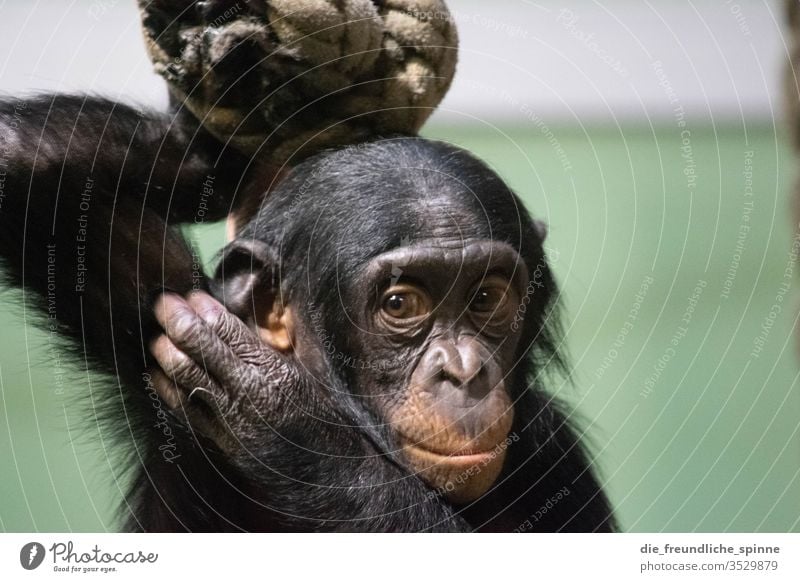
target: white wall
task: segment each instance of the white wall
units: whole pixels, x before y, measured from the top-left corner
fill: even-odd
[[[520,102],[526,102],[540,114],[550,116],[608,119],[612,115],[622,119],[670,116],[678,102],[690,117],[771,116],[771,102],[779,88],[785,51],[781,31],[782,1],[749,0],[542,0],[534,3],[524,0],[495,3],[462,0],[450,3],[459,18],[463,46],[458,81],[446,105],[458,110],[483,115],[515,114],[512,108],[497,108],[496,96],[485,87],[500,87]],[[661,76],[653,64],[661,61]],[[670,85],[674,94],[668,94],[663,84]]]
[[[697,118],[770,117],[777,100],[784,50],[781,34],[782,2],[775,0],[539,0],[510,0],[504,1],[452,0],[448,3],[458,19],[462,42],[461,62],[457,80],[439,114],[440,119],[485,118],[516,118],[527,108],[550,120],[579,118],[585,121],[640,120],[650,117],[668,119],[676,105],[682,106],[688,116]],[[151,71],[139,33],[135,0],[0,0],[0,91],[9,92],[37,89],[123,94],[140,102],[164,105],[165,95],[162,83]],[[652,64],[661,60],[660,75]]]

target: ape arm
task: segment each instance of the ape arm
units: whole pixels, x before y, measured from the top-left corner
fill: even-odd
[[[39,97],[28,100],[0,100],[0,250],[7,282],[33,293],[26,298],[47,313],[52,330],[61,332],[104,369],[129,377],[135,373],[113,368],[117,353],[125,356],[118,361],[140,374],[145,353],[142,342],[157,331],[147,303],[148,294],[164,286],[180,291],[205,284],[186,244],[166,223],[224,218],[245,161],[187,123],[176,124],[170,116],[142,112],[104,99],[61,95]],[[84,321],[84,312],[91,313],[90,321]]]

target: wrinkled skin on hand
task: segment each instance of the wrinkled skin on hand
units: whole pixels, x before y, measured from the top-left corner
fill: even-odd
[[[204,292],[194,292],[185,299],[171,293],[161,294],[155,305],[156,318],[166,332],[152,343],[151,351],[160,368],[152,372],[153,382],[160,396],[177,414],[181,415],[192,429],[209,438],[224,452],[233,453],[248,446],[247,440],[255,436],[253,428],[267,424],[275,428],[288,418],[281,411],[281,403],[300,386],[301,379],[287,359],[264,344],[257,335],[220,303]]]

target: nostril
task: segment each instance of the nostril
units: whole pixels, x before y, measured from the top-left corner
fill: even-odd
[[[434,370],[441,371],[445,369],[452,358],[447,354],[446,349],[439,347],[433,348],[430,360],[431,366]]]
[[[445,379],[450,381],[454,384],[458,386],[462,385],[465,381],[463,371],[457,365],[450,361],[441,369],[441,376]]]
[[[442,373],[458,385],[467,385],[480,376],[483,369],[483,361],[478,355],[470,351],[466,353],[458,350],[448,360],[442,369]]]
[[[443,340],[437,340],[429,349],[424,360],[425,368],[428,372],[426,376],[432,380],[438,379],[448,381],[458,387],[463,387],[473,383],[486,383],[479,380],[484,376],[485,362],[480,349],[474,340],[470,339],[465,341]]]
[[[494,386],[484,368],[482,368],[464,384],[467,397],[476,401],[480,400],[487,396],[492,390]]]

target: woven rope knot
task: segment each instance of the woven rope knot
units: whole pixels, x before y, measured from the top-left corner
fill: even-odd
[[[185,105],[213,135],[249,154],[261,151],[281,162],[302,150],[309,152],[324,147],[358,142],[377,134],[415,134],[444,96],[452,81],[457,59],[457,37],[455,25],[443,1],[437,0],[272,0],[229,1],[139,0],[148,49],[157,71],[167,80],[174,98]]]

